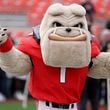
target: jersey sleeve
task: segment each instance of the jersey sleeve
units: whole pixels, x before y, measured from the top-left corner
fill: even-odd
[[[5,43],[4,41],[4,43],[0,45],[0,52],[5,53],[3,52],[7,52],[11,50],[13,46],[12,42],[9,37],[6,41]]]
[[[92,58],[97,56],[100,52],[100,45],[98,39],[95,37],[93,37],[91,44],[91,54]]]
[[[29,55],[30,45],[31,40],[28,39],[30,38],[23,38],[19,43],[16,48],[24,53]]]

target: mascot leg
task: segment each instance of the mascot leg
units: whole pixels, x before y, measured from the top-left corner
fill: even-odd
[[[59,104],[61,105],[59,105],[55,103],[53,103],[46,101],[37,101],[36,106],[36,110],[64,110],[62,109],[66,110],[64,109],[69,110],[79,110],[77,108],[77,104],[76,103],[72,104],[67,105],[69,104],[63,105]]]

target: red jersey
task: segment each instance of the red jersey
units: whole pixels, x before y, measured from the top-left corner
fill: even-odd
[[[30,74],[29,89],[29,90],[33,97],[39,100],[44,100],[54,102],[61,104],[66,104],[78,102],[80,101],[80,96],[82,92],[86,79],[89,70],[89,66],[81,68],[66,68],[65,81],[64,83],[60,82],[61,72],[61,68],[53,67],[45,65],[42,58],[40,45],[38,44],[37,43],[33,36],[29,36],[31,37],[26,38],[23,40],[21,42],[18,46],[17,49],[18,49],[24,53],[29,55],[32,61],[33,65],[33,67]],[[91,44],[91,56],[93,57],[97,56],[100,52],[97,42],[94,42],[94,39]],[[0,47],[0,52],[6,52],[12,49],[12,45],[9,39]]]
[[[21,51],[29,55],[33,63],[33,67],[30,75],[29,90],[33,97],[39,100],[45,100],[49,101],[63,104],[72,103],[78,102],[80,100],[80,96],[82,92],[86,79],[89,69],[89,67],[77,68],[66,68],[66,72],[65,77],[66,79],[64,83],[61,83],[60,80],[60,70],[61,68],[54,67],[48,66],[43,63],[42,55],[41,54],[41,50],[40,46],[32,36],[31,36],[22,41],[17,48]],[[100,53],[99,49],[96,43],[97,42],[92,42],[92,48],[91,55],[94,57]]]

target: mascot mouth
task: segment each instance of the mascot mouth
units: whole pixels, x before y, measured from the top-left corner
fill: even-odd
[[[85,34],[81,34],[77,36],[71,37],[73,36],[69,37],[66,37],[58,35],[54,33],[52,33],[48,36],[49,40],[60,41],[85,41],[86,39],[86,35]]]

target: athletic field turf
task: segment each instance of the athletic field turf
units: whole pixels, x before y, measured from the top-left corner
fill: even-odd
[[[29,101],[28,104],[27,108],[23,108],[22,105],[22,103],[21,102],[13,101],[8,101],[4,103],[0,103],[0,110],[36,110],[36,108],[35,101]],[[106,110],[108,109],[104,106],[100,106],[99,109],[100,110]],[[91,110],[90,106],[87,106],[87,110]]]
[[[36,110],[36,107],[35,102],[28,102],[28,104],[27,108],[23,108],[22,105],[22,103],[21,102],[17,102],[7,101],[9,102],[0,103],[0,110]]]

